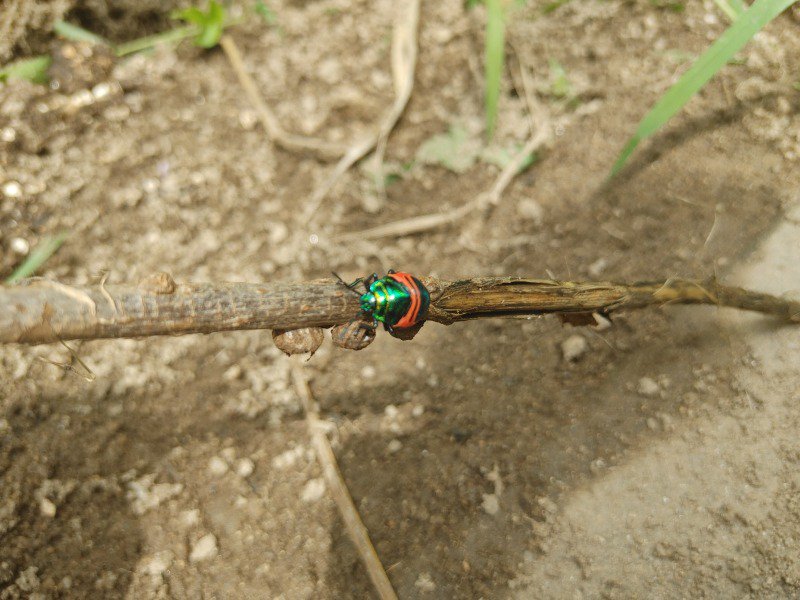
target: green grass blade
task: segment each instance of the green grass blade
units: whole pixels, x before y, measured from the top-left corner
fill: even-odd
[[[199,27],[192,25],[188,26],[179,27],[159,33],[132,40],[128,42],[120,44],[115,48],[115,54],[120,57],[126,56],[131,54],[150,49],[158,45],[162,44],[178,42],[184,39],[197,36],[200,31]]]
[[[714,0],[715,3],[720,10],[725,14],[728,19],[732,22],[736,21],[740,15],[742,11],[738,11],[729,0]]]
[[[35,83],[47,83],[48,80],[47,71],[52,62],[51,56],[42,55],[27,59],[19,60],[9,64],[0,70],[0,81],[13,80],[26,80]]]
[[[101,36],[98,35],[79,26],[64,21],[58,20],[53,27],[54,31],[59,35],[70,41],[83,42],[87,42],[93,44],[105,45],[110,46],[111,44]]]
[[[739,15],[743,13],[747,10],[747,6],[743,0],[728,0],[728,2],[735,11]]]
[[[6,284],[13,284],[22,279],[29,277],[39,269],[61,246],[68,237],[68,232],[64,231],[55,236],[43,238],[34,250],[23,262],[5,281]]]
[[[621,170],[636,147],[640,142],[655,132],[680,110],[697,91],[705,84],[764,26],[795,2],[795,0],[756,0],[686,72],[657,102],[642,120],[633,136],[628,142],[612,167],[611,176],[615,175]]]
[[[485,77],[486,81],[485,102],[487,136],[490,140],[493,135],[497,119],[501,82],[504,60],[505,32],[505,15],[502,0],[486,0],[487,10],[487,19],[485,49]]]

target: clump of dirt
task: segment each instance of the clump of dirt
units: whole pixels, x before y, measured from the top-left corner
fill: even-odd
[[[54,23],[62,18],[74,3],[74,0],[13,0],[0,6],[0,61],[6,61],[16,54],[21,55],[40,53],[46,46],[48,40],[52,38],[52,28]]]
[[[0,62],[5,62],[13,56],[24,56],[48,52],[52,45],[54,23],[62,19],[79,25],[114,42],[124,41],[166,29],[173,25],[169,18],[170,10],[190,3],[177,0],[23,0],[12,0],[0,6]]]
[[[452,226],[377,242],[334,242],[336,235],[461,205],[492,187],[500,168],[478,157],[460,173],[418,160],[418,148],[433,136],[460,127],[474,148],[482,148],[482,11],[453,2],[422,3],[418,67],[411,102],[388,143],[386,197],[377,202],[371,166],[349,170],[308,224],[301,217],[316,186],[328,179],[333,165],[271,144],[222,52],[183,45],[80,71],[72,89],[50,89],[21,83],[0,87],[0,269],[6,275],[43,236],[67,229],[70,238],[41,274],[65,282],[133,281],[165,269],[179,280],[301,280],[339,272],[345,279],[392,268],[436,276],[519,275],[618,280],[711,276],[767,286],[753,274],[773,272],[778,293],[800,287],[791,264],[772,272],[760,241],[781,221],[796,219],[798,99],[790,74],[800,72],[800,42],[788,15],[773,22],[611,183],[607,172],[641,114],[727,23],[712,3],[688,3],[682,13],[622,0],[569,3],[544,16],[536,4],[516,14],[508,29],[511,47],[494,150],[519,147],[536,127],[551,127],[553,141],[488,214],[474,212]],[[714,308],[667,308],[621,315],[601,329],[566,328],[554,319],[485,321],[442,327],[428,323],[411,343],[380,334],[366,350],[351,353],[325,342],[307,366],[347,484],[399,596],[405,598],[599,596],[793,596],[800,592],[795,555],[800,526],[796,504],[799,419],[792,401],[798,378],[772,355],[796,357],[798,333],[731,321]],[[86,342],[73,349],[96,375],[92,383],[54,365],[74,360],[63,346],[0,348],[0,584],[2,597],[218,597],[364,598],[373,592],[338,518],[311,450],[287,360],[264,331],[175,338]],[[262,94],[287,130],[346,143],[376,126],[393,99],[389,44],[396,2],[301,1],[270,2],[277,26],[255,18],[231,31]],[[137,8],[119,19],[106,11],[100,32],[121,37]],[[532,124],[529,103],[543,107]],[[797,247],[790,235],[774,245]],[[130,31],[153,26],[148,16]]]

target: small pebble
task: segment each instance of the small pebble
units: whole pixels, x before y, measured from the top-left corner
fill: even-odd
[[[660,390],[658,383],[650,377],[642,377],[638,383],[637,389],[638,393],[644,396],[652,397],[658,394]]]
[[[490,515],[496,515],[499,511],[500,507],[499,504],[499,500],[496,494],[483,494],[483,498],[482,507],[485,512]]]
[[[606,258],[599,258],[588,267],[588,272],[591,277],[595,278],[599,277],[606,268],[608,264]]]
[[[109,95],[112,90],[112,86],[108,83],[104,82],[96,85],[92,88],[91,92],[95,100],[101,99]]]
[[[144,565],[144,571],[150,575],[156,577],[161,575],[170,567],[172,560],[172,555],[168,550],[163,552],[159,552],[152,556]]]
[[[325,481],[321,478],[316,478],[308,481],[301,493],[301,500],[305,502],[315,502],[322,498],[325,492]]]
[[[51,518],[55,517],[57,509],[56,505],[52,501],[47,498],[42,498],[40,504],[40,511],[42,515],[46,517]]]
[[[221,457],[215,456],[210,459],[208,468],[211,474],[216,476],[220,476],[228,471],[228,465]]]
[[[246,130],[252,130],[256,126],[258,122],[258,118],[254,111],[250,110],[244,110],[239,113],[239,123],[242,128]]]
[[[399,439],[394,439],[389,442],[387,449],[388,448],[389,453],[395,453],[399,451],[402,447],[402,441],[401,443]]]
[[[430,574],[426,572],[420,574],[415,582],[415,586],[422,592],[433,592],[436,588],[436,586],[432,579]]]
[[[536,200],[530,199],[522,199],[517,205],[517,212],[522,218],[527,219],[538,225],[543,221],[544,211],[541,205]]]
[[[217,540],[214,534],[207,534],[198,540],[192,547],[189,558],[189,561],[193,563],[212,559],[217,556],[218,553]]]
[[[376,368],[370,365],[367,365],[362,368],[361,372],[361,376],[366,379],[374,378],[377,373]]]
[[[8,181],[3,185],[2,190],[5,197],[12,198],[18,198],[22,196],[22,187],[18,182],[14,181]]]
[[[573,362],[578,360],[588,349],[588,344],[586,340],[582,335],[574,334],[566,339],[561,345],[561,348],[564,359],[568,362]]]
[[[16,584],[19,589],[24,592],[30,592],[36,589],[40,586],[40,581],[37,574],[38,572],[38,567],[31,566],[20,572],[20,574],[15,581]]]
[[[179,517],[182,524],[187,527],[191,527],[197,525],[200,519],[200,513],[199,509],[191,509],[182,512]]]
[[[233,381],[242,377],[243,371],[240,365],[234,364],[226,370],[223,374],[223,378],[227,381]]]
[[[423,415],[425,410],[423,405],[415,405],[412,409],[411,413],[413,417],[419,417]]]
[[[18,237],[12,239],[11,244],[11,249],[16,253],[24,256],[28,254],[30,250],[30,245],[25,239]]]
[[[243,458],[238,461],[236,467],[236,473],[241,477],[245,478],[250,476],[254,471],[255,466],[253,461],[248,458]]]

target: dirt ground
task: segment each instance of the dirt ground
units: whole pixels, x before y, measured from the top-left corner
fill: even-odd
[[[372,242],[336,243],[335,235],[461,205],[491,187],[500,169],[482,160],[459,173],[415,159],[425,140],[459,126],[476,145],[481,140],[483,12],[451,0],[422,3],[415,87],[408,108],[389,141],[386,163],[399,171],[381,200],[365,167],[352,168],[308,223],[301,214],[333,164],[270,143],[223,53],[182,46],[128,59],[68,92],[19,83],[0,88],[0,268],[5,275],[42,236],[67,229],[72,236],[40,274],[65,282],[133,282],[154,271],[167,270],[179,281],[305,280],[337,271],[348,278],[393,268],[440,276],[519,275],[626,281],[707,276],[780,294],[800,291],[800,91],[800,19],[788,13],[769,26],[611,183],[605,179],[617,153],[646,109],[727,24],[712,2],[691,2],[679,13],[669,3],[585,0],[543,15],[540,2],[519,10],[509,25],[510,52],[495,146],[513,149],[531,134],[521,71],[532,83],[554,137],[537,162],[513,182],[494,211],[427,233]],[[800,597],[800,375],[800,333],[732,310],[669,307],[620,315],[604,330],[564,327],[555,319],[487,321],[424,328],[412,343],[384,336],[358,354],[325,345],[306,365],[347,484],[400,598]],[[65,363],[70,355],[61,346],[0,348],[0,598],[368,598],[374,593],[321,480],[291,380],[289,361],[274,348],[268,331],[157,339],[89,342],[73,345],[97,377],[92,383],[39,359]],[[387,0],[269,1],[278,19],[273,27],[253,17],[231,31],[261,92],[289,131],[347,143],[371,130],[394,99],[388,53],[397,4]],[[562,344],[577,334],[586,346],[575,361],[565,361]],[[565,69],[569,92],[555,91],[553,59]],[[108,36],[126,28],[112,22]]]

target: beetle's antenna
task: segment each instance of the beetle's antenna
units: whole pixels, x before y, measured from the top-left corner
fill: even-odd
[[[357,296],[361,297],[361,295],[358,291],[353,288],[363,280],[360,277],[350,284],[348,284],[336,273],[332,271],[332,274],[338,281],[340,283],[350,291],[357,295]]]

